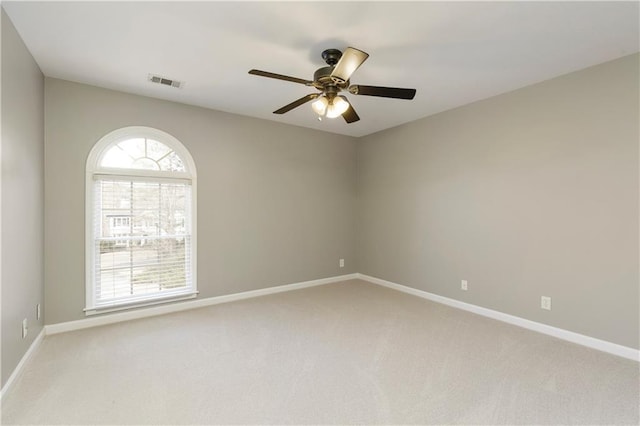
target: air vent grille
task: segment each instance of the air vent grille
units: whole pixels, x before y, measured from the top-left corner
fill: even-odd
[[[173,87],[177,88],[181,88],[182,87],[184,83],[176,80],[171,79],[157,75],[152,74],[148,74],[148,81],[154,83]]]

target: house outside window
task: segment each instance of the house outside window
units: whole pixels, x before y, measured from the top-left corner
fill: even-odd
[[[190,154],[179,141],[167,133],[149,127],[127,127],[110,133],[102,138],[92,149],[87,162],[86,201],[86,260],[86,315],[193,297],[197,295],[196,266],[196,180],[195,165]]]

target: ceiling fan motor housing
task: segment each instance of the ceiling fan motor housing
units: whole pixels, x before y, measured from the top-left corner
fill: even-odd
[[[345,89],[348,85],[348,81],[339,83],[334,80],[331,76],[332,71],[334,70],[334,66],[328,66],[326,67],[322,67],[315,71],[314,76],[313,86],[320,90],[325,90],[330,86],[334,86],[340,89]]]

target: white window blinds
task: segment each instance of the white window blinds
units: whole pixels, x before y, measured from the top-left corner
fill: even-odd
[[[95,309],[195,293],[192,278],[192,217],[191,182],[185,179],[143,178],[95,174],[93,185],[93,251],[93,303],[87,307]]]

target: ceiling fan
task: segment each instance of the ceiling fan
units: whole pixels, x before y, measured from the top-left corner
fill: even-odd
[[[350,85],[350,79],[353,74],[369,56],[366,52],[350,47],[343,52],[337,49],[327,49],[322,52],[322,57],[328,65],[315,71],[313,81],[254,69],[250,70],[248,74],[288,81],[314,87],[321,92],[309,94],[273,112],[275,114],[283,114],[301,105],[313,100],[312,108],[318,115],[319,121],[324,117],[335,118],[341,115],[347,123],[352,123],[361,119],[345,96],[338,94],[345,90],[354,95],[360,95],[412,100],[416,93],[415,89],[376,86],[360,85]]]

